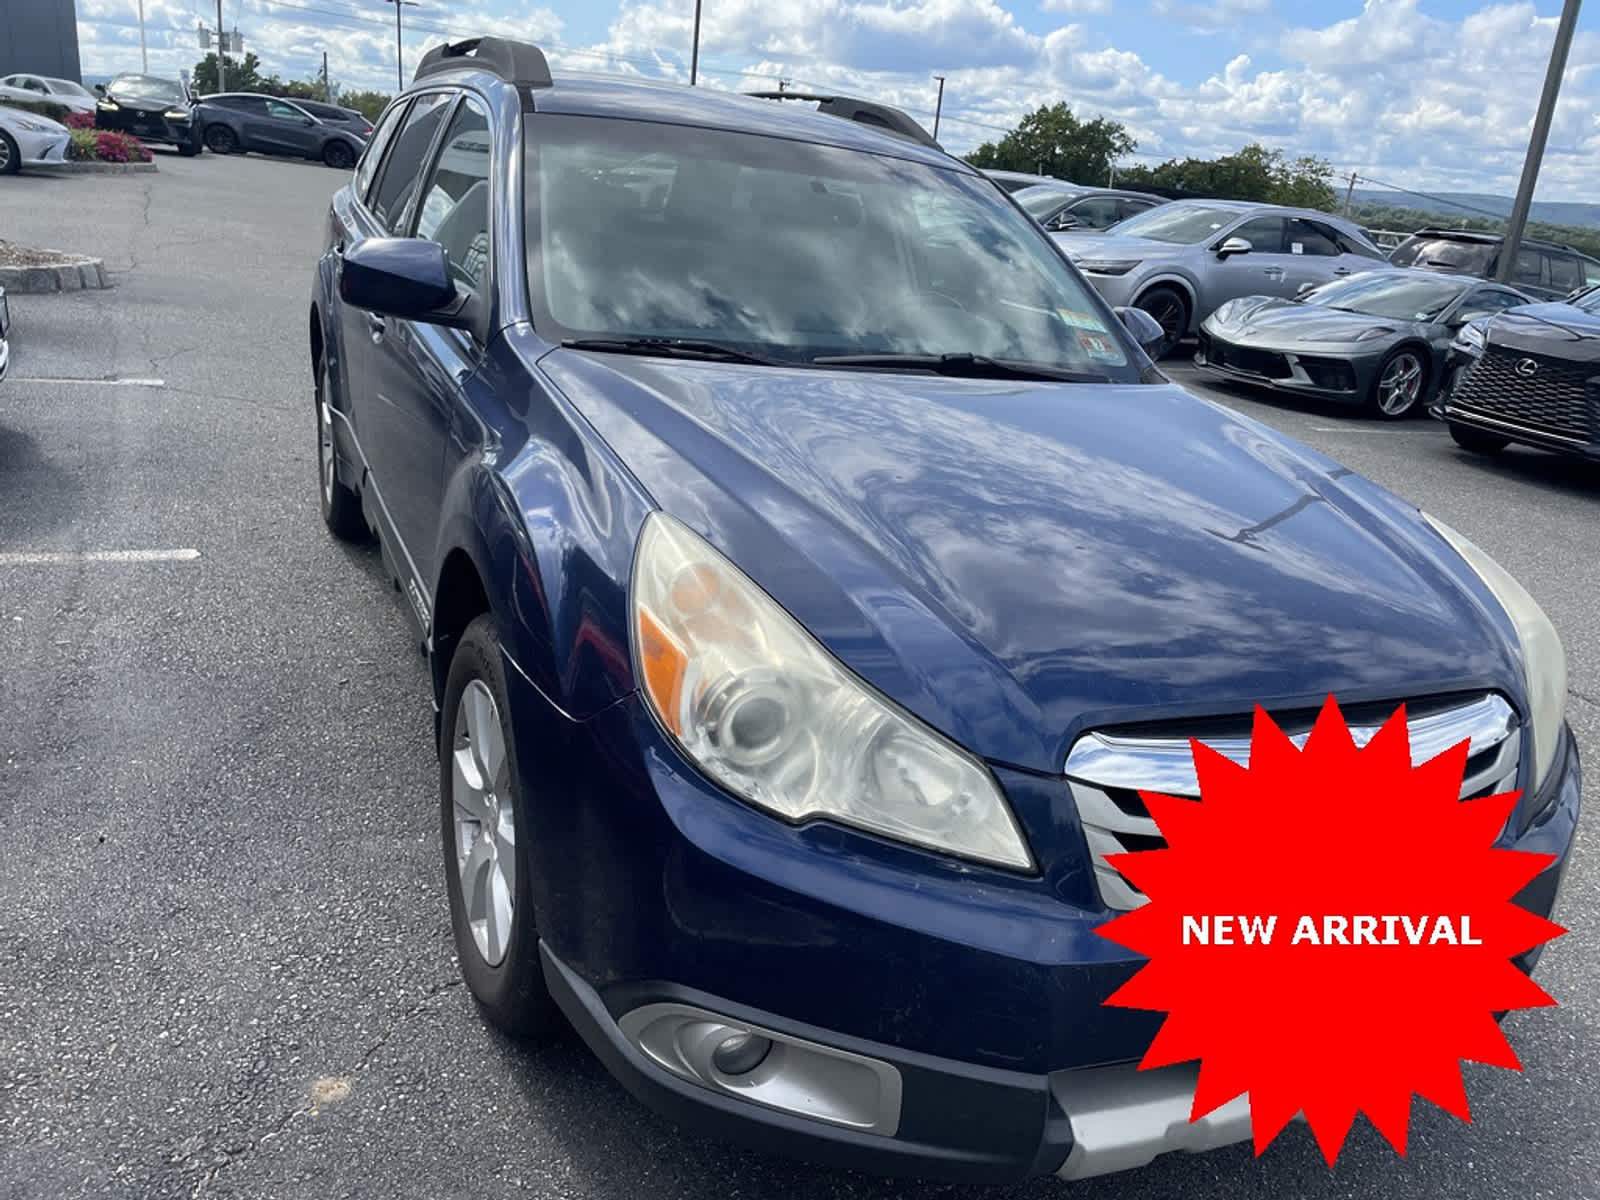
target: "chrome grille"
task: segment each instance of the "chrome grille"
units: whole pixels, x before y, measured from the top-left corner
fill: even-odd
[[[1193,735],[1210,748],[1240,764],[1248,763],[1250,718],[1197,733],[1179,731],[1091,732],[1077,739],[1066,760],[1065,771],[1088,844],[1102,900],[1113,909],[1131,910],[1145,903],[1147,898],[1106,861],[1109,855],[1163,848],[1166,844],[1139,795],[1140,790],[1198,799],[1199,789],[1188,738]],[[1514,711],[1500,695],[1487,694],[1445,704],[1408,706],[1408,727],[1413,763],[1418,765],[1464,740],[1470,743],[1461,796],[1465,800],[1515,789],[1521,736]],[[1380,730],[1384,718],[1371,709],[1349,711],[1346,716],[1356,745],[1363,746]],[[1282,723],[1296,745],[1305,745],[1311,722],[1300,728],[1286,718]]]
[[[1593,395],[1587,381],[1596,371],[1595,364],[1572,363],[1492,346],[1457,376],[1447,405],[1467,415],[1480,415],[1585,443],[1593,436]],[[1535,364],[1531,375],[1519,375],[1518,364],[1526,361]]]

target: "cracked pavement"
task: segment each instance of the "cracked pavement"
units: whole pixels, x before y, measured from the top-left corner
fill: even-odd
[[[194,562],[0,567],[0,799],[8,838],[0,858],[0,1197],[501,1197],[668,1198],[978,1197],[975,1190],[887,1182],[792,1164],[688,1136],[638,1107],[573,1040],[519,1048],[484,1026],[455,971],[442,886],[426,669],[373,553],[335,546],[318,520],[304,313],[324,208],[341,176],[316,164],[160,154],[158,175],[8,179],[0,194],[0,227],[14,240],[104,257],[113,290],[13,298],[15,376],[0,388],[0,550],[199,549]],[[1558,918],[1574,932],[1549,947],[1538,977],[1562,1007],[1513,1015],[1506,1025],[1526,1072],[1469,1069],[1470,1126],[1419,1102],[1406,1160],[1361,1125],[1331,1173],[1303,1128],[1290,1131],[1257,1162],[1247,1148],[1170,1159],[1144,1171],[1070,1187],[1046,1180],[1010,1190],[1019,1197],[1384,1197],[1600,1198],[1600,1109],[1592,1076],[1600,1017],[1593,838],[1584,830]],[[1315,445],[1436,513],[1504,561],[1551,612],[1570,654],[1571,719],[1592,772],[1600,761],[1600,471],[1521,450],[1489,463],[1460,454],[1431,422],[1388,428],[1347,414],[1201,386],[1178,365],[1174,377]],[[163,378],[160,389],[61,381],[111,377]]]

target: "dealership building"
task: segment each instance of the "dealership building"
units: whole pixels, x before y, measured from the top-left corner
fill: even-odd
[[[0,0],[0,75],[22,72],[81,81],[75,0]]]

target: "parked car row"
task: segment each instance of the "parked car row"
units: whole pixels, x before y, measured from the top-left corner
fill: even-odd
[[[25,167],[43,167],[59,165],[67,161],[70,131],[58,122],[33,112],[8,107],[0,102],[0,175],[15,174]]]

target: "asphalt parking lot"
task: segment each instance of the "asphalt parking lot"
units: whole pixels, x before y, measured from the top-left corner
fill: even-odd
[[[375,554],[332,542],[319,521],[305,312],[326,201],[343,176],[315,164],[162,155],[157,175],[8,179],[0,187],[0,232],[14,241],[104,256],[117,286],[107,291],[15,297],[13,375],[0,389],[0,793],[7,840],[0,854],[0,1196],[497,1197],[947,1197],[981,1193],[818,1170],[692,1138],[640,1108],[575,1041],[525,1050],[487,1029],[457,977],[442,886],[426,669]],[[1070,1186],[1049,1179],[1012,1190],[1017,1197],[1208,1198],[1600,1197],[1600,1093],[1595,1074],[1600,1029],[1600,875],[1590,819],[1556,917],[1573,931],[1548,949],[1538,977],[1561,1007],[1513,1014],[1506,1025],[1525,1072],[1469,1068],[1470,1126],[1419,1101],[1406,1160],[1361,1124],[1331,1173],[1304,1128],[1292,1129],[1257,1162],[1247,1147],[1164,1160],[1144,1171]],[[1178,365],[1173,376],[1314,445],[1445,519],[1503,561],[1547,608],[1570,654],[1569,717],[1594,777],[1600,752],[1600,471],[1515,448],[1493,462],[1467,457],[1433,421],[1386,425],[1335,410],[1204,387]]]

